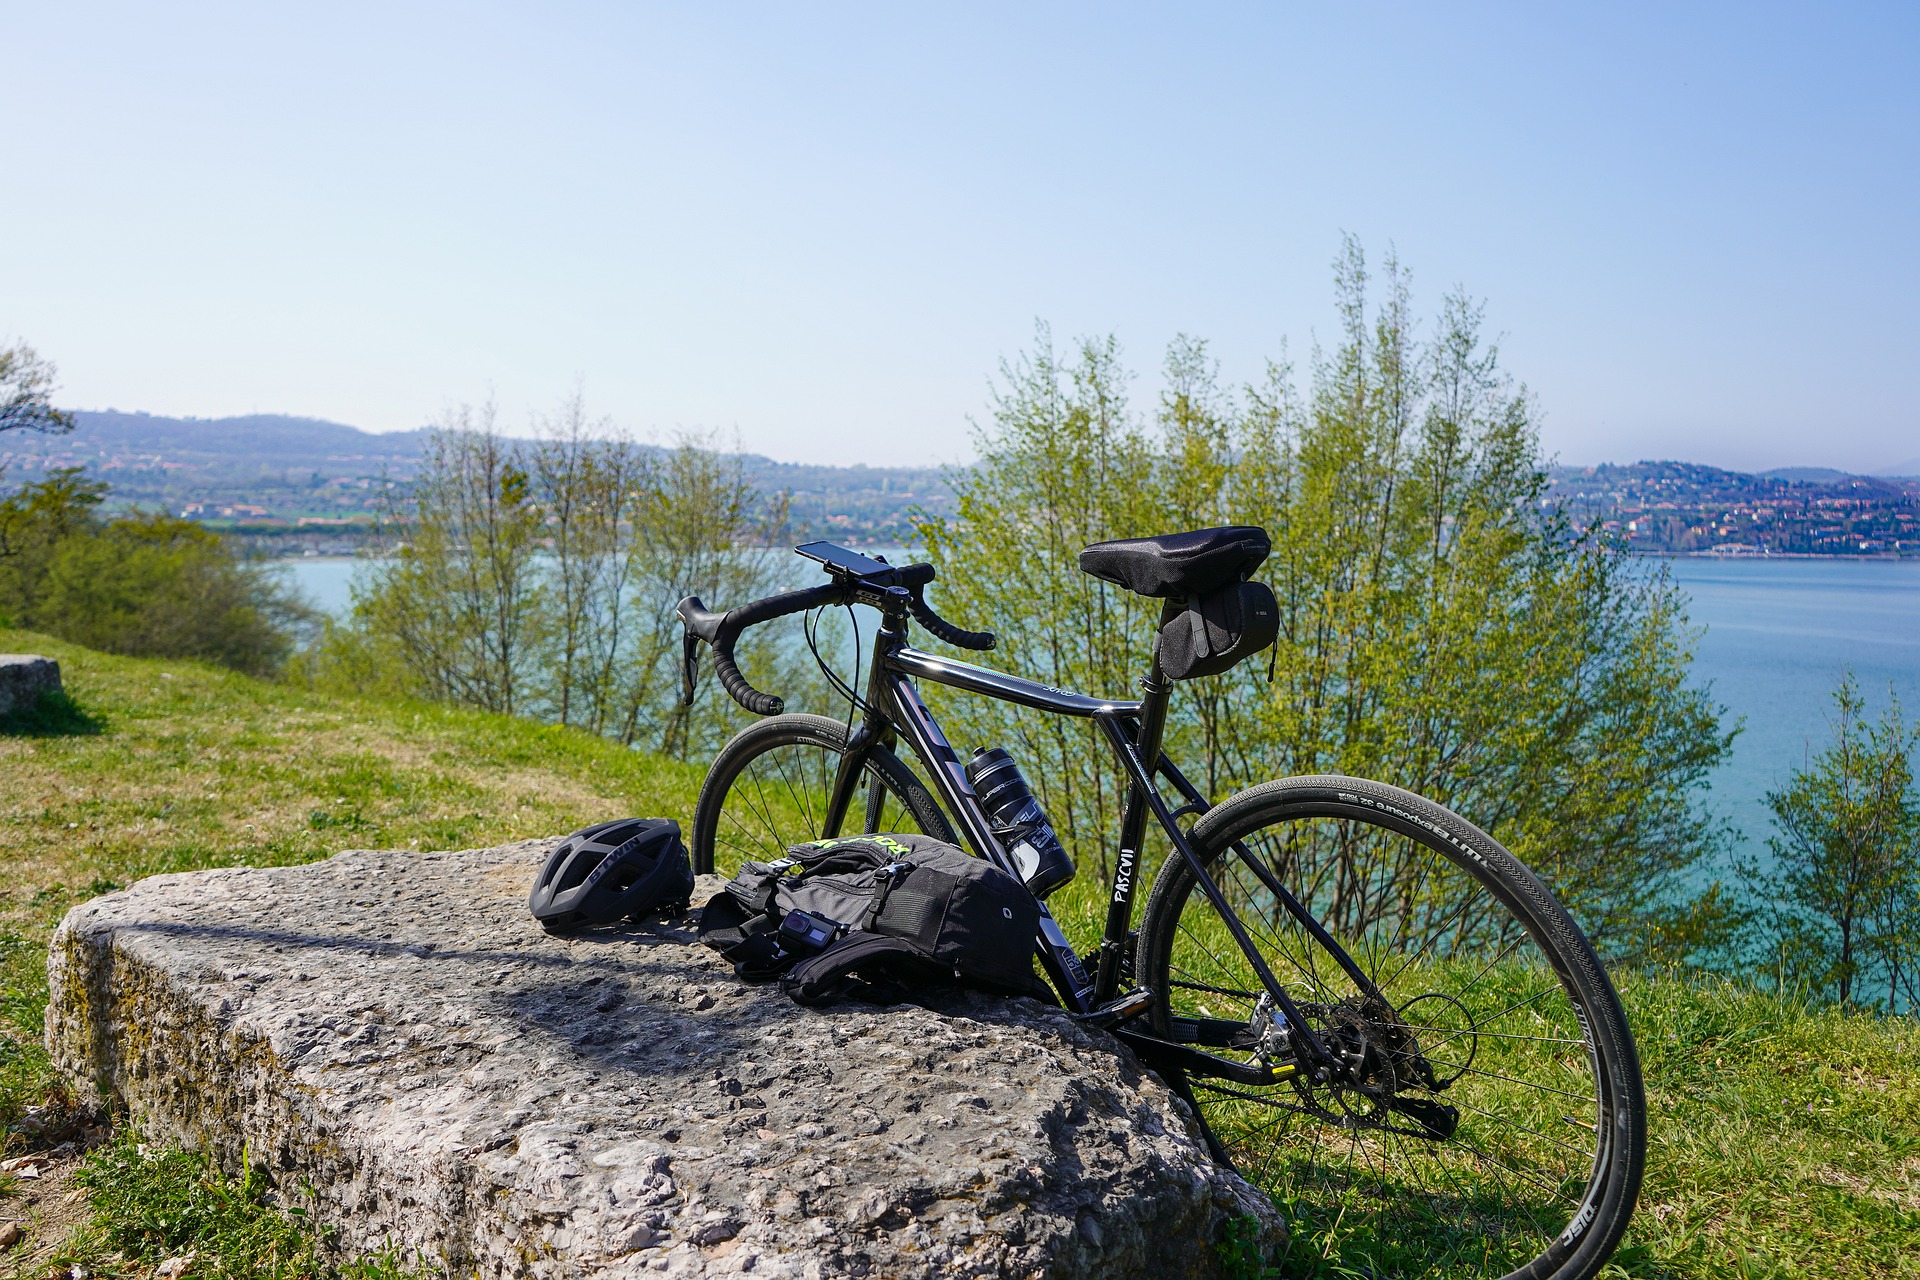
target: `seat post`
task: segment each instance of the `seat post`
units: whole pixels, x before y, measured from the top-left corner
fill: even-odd
[[[1169,623],[1182,614],[1184,607],[1182,602],[1168,598],[1163,605],[1152,646],[1149,670],[1139,683],[1144,694],[1142,698],[1140,732],[1137,744],[1143,766],[1151,777],[1156,768],[1163,739],[1172,684],[1163,672],[1160,661],[1160,634]]]

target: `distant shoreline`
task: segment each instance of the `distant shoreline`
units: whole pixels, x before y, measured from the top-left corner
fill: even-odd
[[[1819,561],[1903,562],[1920,563],[1920,555],[1906,555],[1895,553],[1824,553],[1756,551],[1729,552],[1707,551],[1678,551],[1630,550],[1629,554],[1638,558],[1661,559],[1701,559],[1727,561],[1772,561],[1776,560]]]

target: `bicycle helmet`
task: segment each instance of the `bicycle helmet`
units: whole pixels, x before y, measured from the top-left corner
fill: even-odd
[[[649,911],[670,906],[684,909],[694,884],[692,868],[677,822],[663,819],[622,819],[594,825],[573,833],[555,847],[536,878],[529,900],[530,913],[550,932],[565,932],[637,917]]]

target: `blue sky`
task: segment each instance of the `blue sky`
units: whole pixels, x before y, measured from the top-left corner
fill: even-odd
[[[1815,463],[1873,470],[1920,458],[1912,370],[1920,353],[1920,7],[1902,6],[1188,5],[129,5],[13,3],[4,10],[8,193],[0,203],[0,338],[24,337],[60,364],[68,404],[207,416],[274,410],[397,430],[491,393],[511,426],[582,385],[590,407],[639,432],[715,427],[776,458],[875,463],[963,460],[993,371],[1045,318],[1059,335],[1117,333],[1149,402],[1162,349],[1177,331],[1208,337],[1228,379],[1248,380],[1288,341],[1297,360],[1332,331],[1328,265],[1345,231],[1406,263],[1423,311],[1455,284],[1484,299],[1508,366],[1540,396],[1548,448],[1569,463],[1671,456],[1743,468]]]

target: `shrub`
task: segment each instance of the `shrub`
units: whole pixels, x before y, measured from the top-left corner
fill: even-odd
[[[313,614],[266,568],[239,560],[217,534],[194,523],[159,514],[135,513],[104,521],[97,513],[107,487],[67,469],[0,501],[0,612],[15,626],[41,631],[93,648],[130,655],[199,659],[260,676],[278,671]]]

